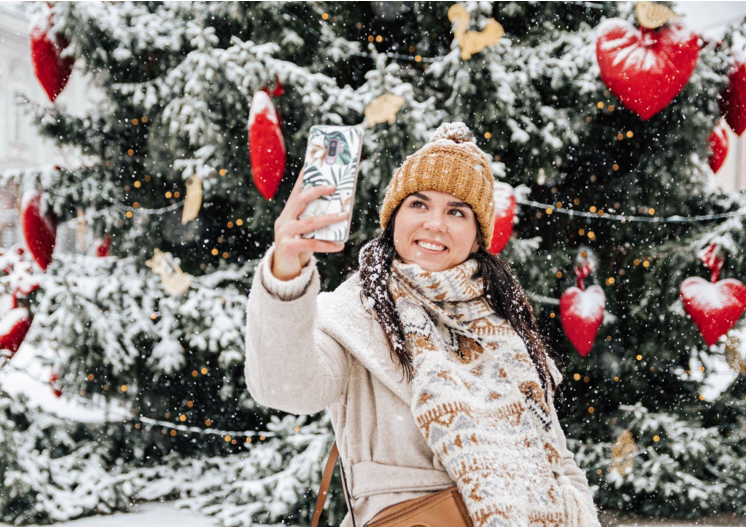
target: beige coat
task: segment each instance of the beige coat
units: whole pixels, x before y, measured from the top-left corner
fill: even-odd
[[[383,328],[364,308],[360,298],[361,285],[356,272],[334,291],[320,293],[320,280],[314,256],[299,276],[289,281],[278,280],[270,273],[274,244],[257,266],[247,304],[247,327],[245,376],[250,394],[260,404],[297,415],[313,414],[328,408],[348,483],[357,527],[361,526],[383,508],[454,484],[441,463],[427,444],[410,411],[411,387],[403,378],[401,368],[392,361]],[[565,473],[576,486],[592,501],[585,474],[577,466],[569,449],[552,403],[552,420],[560,442]],[[340,527],[353,527],[349,512]],[[553,367],[554,378],[561,379],[559,371]]]

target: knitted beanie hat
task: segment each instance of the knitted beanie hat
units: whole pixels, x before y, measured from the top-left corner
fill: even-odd
[[[494,225],[494,181],[490,164],[490,157],[477,146],[473,134],[463,122],[442,123],[422,148],[407,158],[394,174],[388,186],[380,214],[380,225],[385,230],[396,208],[410,193],[425,190],[435,190],[453,194],[470,205],[476,216],[486,247],[490,246]]]

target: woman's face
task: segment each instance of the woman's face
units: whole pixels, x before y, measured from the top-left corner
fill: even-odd
[[[437,272],[449,269],[463,262],[478,249],[476,217],[470,206],[452,194],[433,190],[412,193],[403,200],[394,219],[394,244],[399,257],[406,263],[416,263],[424,270]]]

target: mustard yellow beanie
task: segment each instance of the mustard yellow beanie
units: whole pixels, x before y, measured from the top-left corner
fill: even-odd
[[[407,158],[394,174],[387,188],[380,214],[380,225],[385,230],[398,205],[411,193],[426,190],[434,190],[453,194],[471,206],[479,223],[486,247],[490,246],[494,225],[494,181],[490,164],[490,157],[476,145],[474,135],[463,122],[454,122],[441,124],[422,148]]]

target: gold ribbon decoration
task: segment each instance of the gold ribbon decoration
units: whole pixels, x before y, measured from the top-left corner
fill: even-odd
[[[184,293],[190,287],[192,280],[192,276],[182,271],[180,267],[175,261],[171,253],[163,252],[159,249],[155,247],[153,258],[147,261],[146,265],[152,269],[154,273],[160,275],[165,292],[174,295],[179,295]]]
[[[449,8],[448,15],[449,20],[455,24],[454,33],[461,49],[461,58],[464,60],[469,60],[473,54],[477,53],[488,47],[498,43],[505,33],[502,25],[492,18],[488,19],[482,31],[467,31],[468,25],[471,19],[471,15],[463,5],[459,4],[454,4]]]
[[[404,98],[390,93],[386,93],[373,100],[366,108],[364,114],[365,114],[367,126],[371,127],[378,123],[387,122],[392,125],[395,122],[397,113],[405,101]]]
[[[196,174],[194,174],[186,180],[186,195],[181,222],[183,226],[190,221],[196,218],[201,207],[203,194],[202,191],[202,179]]]

